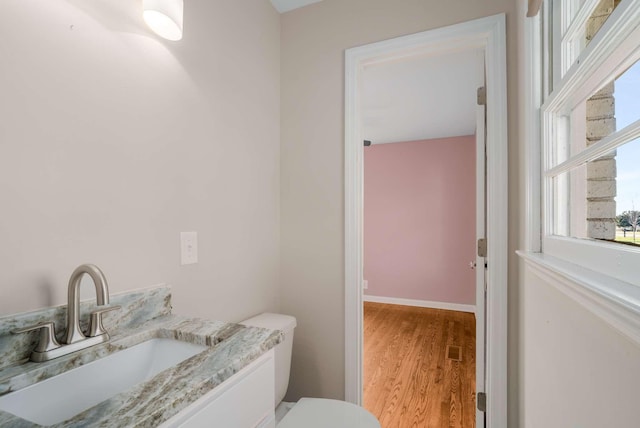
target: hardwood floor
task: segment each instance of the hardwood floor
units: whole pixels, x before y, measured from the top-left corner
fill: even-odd
[[[364,302],[364,407],[373,413],[380,421],[382,428],[437,427],[457,427],[470,428],[475,427],[475,318],[473,314],[452,311]],[[449,345],[461,347],[461,362],[447,358],[446,352]]]

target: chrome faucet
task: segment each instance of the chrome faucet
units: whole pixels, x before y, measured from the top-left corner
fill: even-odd
[[[80,295],[79,291],[82,277],[86,274],[92,278],[95,287],[97,306],[103,306],[109,304],[109,295],[107,282],[105,276],[97,266],[90,264],[83,264],[74,270],[70,278],[68,289],[67,328],[62,345],[55,338],[55,326],[53,322],[45,322],[32,326],[12,331],[12,333],[17,334],[40,329],[40,338],[37,347],[31,354],[30,360],[37,362],[47,361],[109,340],[109,336],[102,323],[102,315],[107,312],[121,308],[118,306],[108,307],[91,312],[89,326],[86,337],[80,329],[79,320]]]

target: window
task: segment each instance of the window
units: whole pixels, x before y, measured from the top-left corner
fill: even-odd
[[[542,156],[543,252],[640,286],[640,235],[638,213],[640,209],[640,0],[551,0],[545,4],[546,60],[548,72],[544,74],[546,93],[541,110],[543,151]]]

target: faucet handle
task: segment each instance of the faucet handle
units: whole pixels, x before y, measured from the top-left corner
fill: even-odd
[[[102,323],[102,317],[104,313],[112,311],[121,309],[121,306],[112,306],[103,309],[99,309],[91,312],[90,315],[89,332],[88,337],[93,337],[105,334],[108,334]]]
[[[40,353],[52,350],[60,347],[60,345],[56,339],[55,334],[55,324],[52,322],[46,322],[35,325],[11,331],[12,334],[19,334],[35,330],[40,330],[40,335],[38,344],[34,352],[40,352]]]

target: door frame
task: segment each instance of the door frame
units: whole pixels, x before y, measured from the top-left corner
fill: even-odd
[[[476,251],[475,263],[476,267],[475,288],[475,314],[476,326],[475,343],[476,383],[475,387],[476,391],[486,391],[486,368],[485,364],[486,348],[486,280],[487,269],[485,263],[487,259]],[[486,237],[486,171],[486,105],[476,105],[476,178],[475,182],[476,188],[476,200],[475,204],[476,216],[476,234],[475,239],[479,240]],[[476,407],[476,428],[485,428],[485,413]]]
[[[363,66],[421,55],[440,55],[470,49],[483,49],[485,60],[487,115],[486,159],[487,181],[486,205],[488,254],[487,258],[486,359],[487,427],[496,428],[507,427],[507,288],[508,244],[507,240],[508,210],[507,107],[506,34],[505,14],[501,14],[345,50],[345,400],[361,406],[363,389],[362,369],[363,363],[363,299],[362,294],[363,266],[363,140],[361,130],[361,106],[359,101]]]

